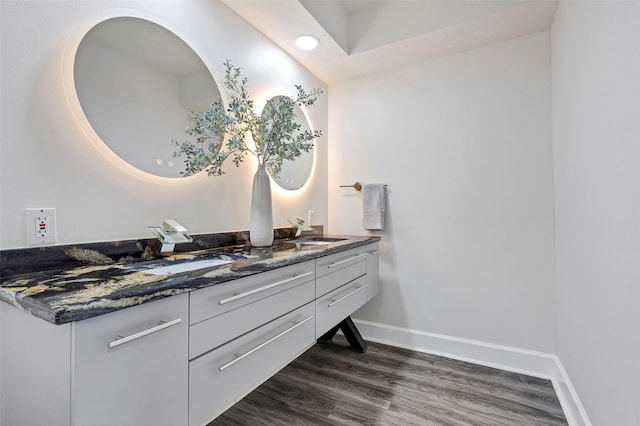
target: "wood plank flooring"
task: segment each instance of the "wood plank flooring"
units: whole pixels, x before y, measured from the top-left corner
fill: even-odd
[[[343,337],[338,335],[331,344],[317,344],[214,421],[208,426],[231,425],[306,425],[369,425],[400,426],[471,425],[475,426],[568,425],[550,381],[432,355],[371,343],[367,353],[362,354],[349,348]]]

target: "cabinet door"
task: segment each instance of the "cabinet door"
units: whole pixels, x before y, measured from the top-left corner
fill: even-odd
[[[188,417],[188,294],[182,294],[81,321],[73,324],[73,346],[72,415],[76,426],[95,425],[186,425]]]
[[[379,275],[379,243],[371,244],[366,246],[367,250],[367,301],[369,301],[379,293],[380,286]]]

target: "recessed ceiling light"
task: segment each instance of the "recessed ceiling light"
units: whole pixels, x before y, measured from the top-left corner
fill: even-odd
[[[296,46],[303,50],[314,50],[319,44],[319,40],[315,36],[309,35],[301,35],[296,38]]]

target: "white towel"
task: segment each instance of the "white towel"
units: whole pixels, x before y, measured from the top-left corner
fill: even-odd
[[[382,230],[384,226],[384,219],[386,200],[386,186],[383,184],[362,184],[363,198],[362,197],[363,216],[363,228],[367,230]]]

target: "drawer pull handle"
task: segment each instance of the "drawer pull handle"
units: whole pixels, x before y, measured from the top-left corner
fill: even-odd
[[[306,277],[314,274],[313,270],[299,275],[296,275],[286,279],[261,287],[245,292],[241,293],[237,293],[233,296],[223,299],[219,300],[219,304],[223,305],[236,300],[270,289],[290,282],[296,280],[300,278]]]
[[[236,358],[219,367],[219,371],[223,371],[238,362],[254,353],[268,345],[283,336],[290,332],[299,327],[313,318],[313,316],[310,316],[305,319],[300,321],[294,322],[294,325],[283,331],[274,336],[255,347],[244,353],[240,354],[239,353],[233,354]]]
[[[381,253],[380,252],[380,250],[372,250],[367,253],[374,255]]]
[[[156,326],[148,329],[125,337],[121,336],[117,336],[115,340],[109,343],[109,348],[113,348],[127,343],[157,332],[170,327],[178,324],[182,322],[182,318],[177,318],[177,319],[167,322],[162,321]]]
[[[366,286],[366,284],[361,286],[355,287],[355,289],[347,294],[337,299],[331,300],[329,304],[328,303],[328,307],[331,307],[338,303],[347,298],[361,289]]]
[[[328,268],[332,268],[359,258],[367,255],[367,253],[362,253],[357,255],[332,263],[328,265]]]

